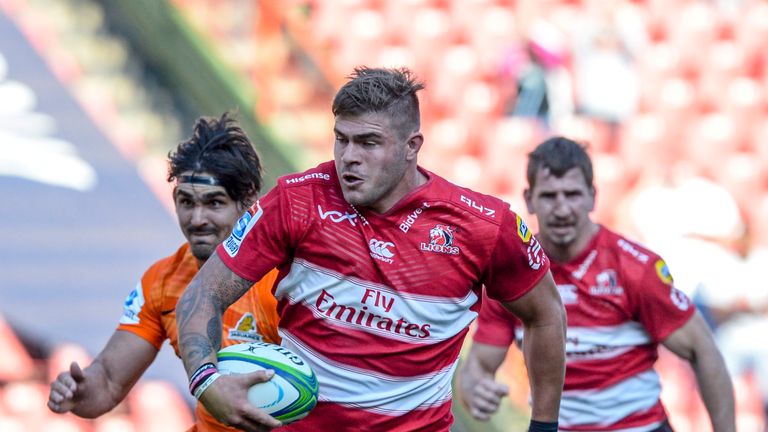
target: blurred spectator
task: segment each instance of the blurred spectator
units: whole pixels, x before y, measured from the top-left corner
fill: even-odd
[[[753,379],[761,400],[764,429],[768,432],[768,343],[763,342],[768,334],[768,291],[764,284],[764,271],[768,266],[768,249],[761,247],[751,247],[751,235],[747,231],[745,248],[740,271],[731,277],[730,284],[721,286],[712,285],[706,292],[724,291],[717,298],[721,301],[707,304],[716,325],[715,330],[716,341],[720,347],[728,368],[732,376],[744,380]]]
[[[546,127],[558,124],[560,120],[572,114],[573,109],[571,76],[566,67],[568,54],[563,35],[553,26],[543,21],[538,21],[531,26],[528,36],[521,42],[512,46],[506,54],[502,69],[502,75],[513,82],[515,87],[514,96],[509,99],[505,111],[507,115],[538,118]]]
[[[586,1],[582,21],[574,28],[573,74],[574,72],[576,106],[577,112],[605,123],[609,130],[607,147],[612,150],[616,144],[618,129],[621,124],[636,113],[639,97],[639,80],[635,59],[647,42],[648,37],[645,28],[630,5],[624,1],[602,0]]]
[[[704,305],[721,305],[727,303],[737,288],[719,289],[724,286],[732,285],[735,275],[740,275],[744,252],[743,242],[745,227],[738,206],[730,193],[723,187],[709,180],[697,177],[670,180],[670,184],[649,187],[639,192],[631,205],[631,215],[640,235],[648,246],[657,250],[664,256],[675,276],[675,286]],[[710,325],[716,325],[715,317],[710,317]]]
[[[752,247],[749,231],[734,198],[724,187],[704,178],[692,177],[672,185],[649,188],[639,194],[632,206],[632,212],[641,234],[648,245],[663,254],[675,276],[675,286],[692,297],[714,331],[715,337],[733,379],[749,380],[753,378],[762,399],[763,415],[768,415],[768,343],[757,343],[768,335],[768,292],[762,283],[762,273],[768,266],[768,250],[762,247]]]

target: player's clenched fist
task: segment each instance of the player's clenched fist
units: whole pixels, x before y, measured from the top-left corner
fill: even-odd
[[[509,390],[507,386],[487,377],[483,377],[476,381],[464,380],[461,382],[463,401],[468,410],[473,417],[478,420],[485,421],[489,420],[491,415],[498,410],[502,398],[507,395]]]
[[[52,382],[47,406],[52,411],[56,413],[63,413],[71,411],[77,404],[82,394],[82,387],[84,383],[85,376],[77,362],[72,362],[69,371],[60,373],[54,382]]]

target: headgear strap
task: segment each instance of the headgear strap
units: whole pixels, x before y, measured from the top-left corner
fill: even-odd
[[[178,177],[177,183],[186,183],[206,185],[213,186],[221,186],[220,181],[216,178],[212,176],[208,175],[201,175],[194,173],[190,175],[182,175]]]

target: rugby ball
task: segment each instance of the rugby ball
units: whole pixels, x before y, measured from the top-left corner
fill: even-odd
[[[263,410],[285,424],[299,420],[307,416],[317,403],[319,386],[314,372],[306,361],[293,352],[279,345],[261,342],[235,344],[217,352],[218,371],[223,374],[236,374],[249,373],[267,369],[275,370],[275,374],[269,381],[253,385],[249,390],[247,395],[249,403]]]

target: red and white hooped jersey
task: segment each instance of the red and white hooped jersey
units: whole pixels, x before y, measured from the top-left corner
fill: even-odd
[[[218,249],[219,256],[232,271],[247,280],[257,280],[275,266],[280,270],[276,287],[282,343],[309,360],[320,382],[320,403],[305,420],[286,426],[285,430],[447,431],[453,419],[450,412],[451,380],[468,326],[477,316],[481,288],[484,284],[491,298],[512,302],[532,289],[549,269],[549,261],[521,219],[501,200],[459,187],[423,169],[429,181],[404,197],[385,215],[353,207],[344,200],[332,161],[304,173],[280,178],[277,185],[244,215],[229,238]]]
[[[551,269],[567,313],[566,376],[560,411],[560,431],[646,431],[657,427],[667,418],[659,399],[661,389],[658,375],[653,368],[659,343],[689,320],[696,310],[688,297],[674,287],[671,275],[665,263],[658,255],[603,227],[579,256],[567,263],[552,262]],[[522,328],[518,320],[497,302],[484,301],[473,340],[482,343],[505,347],[522,337]]]

